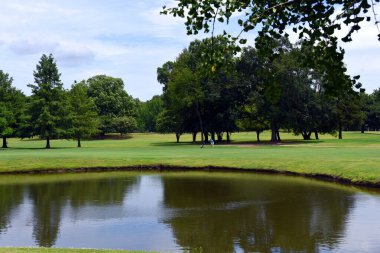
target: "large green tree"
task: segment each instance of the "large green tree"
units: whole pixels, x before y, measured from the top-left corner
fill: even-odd
[[[115,132],[120,133],[121,137],[122,136],[125,134],[130,133],[137,128],[137,123],[135,118],[130,116],[123,116],[121,117],[117,117],[113,119],[112,123],[115,130]]]
[[[156,95],[149,100],[145,102],[139,102],[138,106],[137,119],[138,127],[140,131],[152,132],[156,132],[156,124],[158,115],[163,111],[163,100],[161,96]]]
[[[176,142],[179,143],[180,137],[185,131],[184,126],[185,125],[182,118],[181,119],[180,115],[175,113],[175,111],[169,110],[164,110],[157,116],[156,127],[157,131],[161,133],[173,133],[174,131],[176,138]]]
[[[232,44],[238,42],[242,44],[246,44],[245,33],[256,30],[260,36],[270,36],[278,39],[282,36],[287,36],[292,30],[306,43],[312,46],[313,53],[308,59],[304,59],[303,63],[310,66],[324,66],[327,77],[332,78],[331,82],[323,82],[324,88],[329,92],[349,88],[350,84],[343,82],[333,82],[335,69],[344,67],[340,63],[345,51],[338,44],[339,39],[345,42],[352,41],[352,34],[360,29],[363,22],[372,21],[377,25],[378,21],[372,7],[380,0],[328,0],[324,1],[316,0],[303,1],[285,0],[274,0],[270,1],[260,0],[255,1],[207,0],[198,1],[194,0],[178,0],[174,7],[164,7],[161,13],[183,18],[189,35],[201,32],[210,33],[212,38],[220,28],[216,26],[221,23],[222,29],[226,28],[222,35]],[[215,53],[215,48],[212,44],[204,49],[204,61],[209,64],[210,70],[221,65],[223,58],[222,54]],[[348,27],[347,33],[340,37],[336,31],[340,30],[344,27]],[[226,50],[238,51],[240,47],[229,46]],[[235,26],[240,27],[236,33],[236,29],[228,29]],[[277,53],[270,50],[272,56]]]
[[[365,129],[379,131],[380,129],[380,89],[376,89],[378,90],[374,90],[372,94],[362,94],[363,105],[363,109],[365,116],[365,121],[363,125],[362,126],[362,131],[363,133]]]
[[[346,125],[351,124],[354,120],[349,120],[346,112],[339,110],[336,103],[337,99],[347,92],[354,93],[351,80],[345,73],[345,69],[336,69],[334,80],[338,82],[346,82],[349,88],[337,94],[326,94],[323,83],[332,79],[326,78],[325,68],[311,68],[302,64],[302,58],[306,58],[312,51],[309,46],[302,43],[292,45],[285,37],[278,40],[263,36],[256,41],[262,45],[257,49],[250,47],[244,48],[238,60],[237,68],[240,82],[246,86],[247,94],[243,99],[245,103],[241,110],[241,118],[238,125],[244,129],[250,129],[260,131],[268,124],[272,132],[271,141],[280,141],[279,130],[281,128],[292,131],[296,134],[301,134],[305,140],[310,139],[313,132],[315,133],[315,139],[319,138],[318,133],[334,133],[338,128],[338,119]],[[262,50],[265,46],[279,53],[274,59],[266,50]],[[355,115],[356,109],[350,115],[357,119]],[[348,106],[353,107],[349,101]]]
[[[224,52],[224,68],[217,68],[212,74],[205,70],[202,60],[202,48],[207,47],[212,44],[221,50],[225,49],[224,48],[225,41],[221,36],[214,39],[196,40],[190,43],[189,47],[183,50],[174,62],[167,62],[162,67],[157,69],[158,81],[164,85],[163,90],[163,98],[165,109],[176,116],[173,118],[181,118],[180,122],[184,124],[181,128],[185,131],[193,133],[193,141],[195,141],[196,133],[200,131],[202,141],[208,141],[209,133],[214,140],[217,133],[220,140],[223,132],[228,133],[236,129],[235,123],[235,105],[239,100],[238,90],[235,85],[234,78],[234,60],[231,53]]]
[[[51,148],[50,141],[53,138],[63,137],[67,127],[68,105],[65,92],[63,88],[63,84],[61,83],[60,76],[56,62],[52,54],[48,55],[43,54],[33,74],[34,76],[34,84],[27,85],[32,89],[31,105],[30,106],[31,124],[33,128],[33,135],[40,135],[40,138],[46,139],[46,148]]]
[[[90,137],[98,132],[99,121],[94,101],[89,97],[87,92],[88,88],[83,80],[82,82],[73,84],[69,92],[68,97],[70,105],[70,126],[67,132],[68,136],[73,139],[77,140],[77,147],[81,147],[81,140]]]
[[[21,119],[24,112],[25,106],[25,97],[22,92],[18,90],[12,86],[13,78],[9,76],[9,74],[5,73],[0,69],[0,136],[3,140],[2,148],[8,148],[7,139],[8,138],[16,135],[19,129]]]
[[[343,130],[348,128],[353,125],[361,126],[365,119],[365,114],[362,110],[360,94],[351,90],[341,94],[334,99],[335,104],[334,108],[334,112],[338,126],[338,138],[343,140]]]
[[[103,134],[115,131],[113,123],[113,119],[116,117],[120,117],[129,116],[135,117],[136,111],[135,102],[132,98],[124,89],[124,84],[122,78],[116,78],[104,75],[98,75],[88,79],[86,83],[88,87],[88,94],[94,101],[99,115],[101,120],[100,130],[101,130]]]

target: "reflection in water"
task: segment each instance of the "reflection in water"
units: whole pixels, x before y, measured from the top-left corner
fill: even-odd
[[[62,208],[64,204],[65,200],[63,199],[64,193],[64,189],[59,188],[59,185],[51,184],[43,184],[39,185],[35,184],[29,187],[29,196],[32,201],[34,218],[33,223],[33,235],[38,246],[45,247],[49,247],[53,246],[56,240],[59,229]]]
[[[280,176],[237,173],[162,173],[158,174],[120,173],[99,173],[35,177],[13,177],[12,181],[0,176],[0,246],[28,246],[130,249],[167,252],[197,249],[206,252],[347,252],[350,250],[362,250],[362,245],[366,245],[366,252],[375,252],[380,246],[380,221],[375,218],[380,208],[380,199],[378,194],[371,195],[359,192],[352,188],[298,178]]]
[[[283,252],[319,252],[321,247],[332,249],[336,247],[344,233],[346,220],[354,201],[353,193],[329,188],[310,186],[305,184],[276,181],[264,177],[257,180],[237,178],[224,178],[206,177],[202,179],[193,177],[163,177],[164,197],[165,206],[172,209],[174,213],[163,220],[172,227],[178,243],[185,249],[200,248],[205,252],[233,252],[240,249],[244,252],[271,252],[279,249]]]
[[[12,211],[14,211],[22,201],[23,199],[23,187],[19,185],[15,185],[5,186],[0,184],[0,235],[5,231],[8,226],[11,216]]]
[[[5,228],[10,219],[11,211],[22,202],[24,190],[27,193],[32,203],[33,211],[33,237],[39,247],[49,247],[54,246],[58,235],[61,219],[61,214],[64,208],[69,204],[75,209],[87,205],[101,206],[122,205],[122,202],[129,188],[137,182],[137,178],[133,176],[132,180],[125,181],[115,178],[78,181],[70,181],[24,185],[0,185],[0,196],[1,200],[0,215],[0,232]]]

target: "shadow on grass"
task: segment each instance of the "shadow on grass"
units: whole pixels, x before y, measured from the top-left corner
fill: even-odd
[[[169,146],[167,147],[172,146],[186,146],[197,145],[201,145],[201,143],[200,142],[195,143],[191,142],[182,142],[176,143],[178,142],[173,142],[167,141],[169,142],[153,142],[148,145],[153,146]]]
[[[132,135],[128,134],[123,135],[117,134],[108,134],[110,135],[100,136],[96,136],[90,139],[81,139],[84,141],[88,141],[105,140],[121,140],[132,139],[133,137]],[[46,141],[45,139],[41,139],[36,137],[37,138],[27,138],[21,139],[22,141],[29,142],[41,141]],[[61,140],[74,141],[76,140],[68,139],[49,139],[52,141]]]
[[[289,145],[310,144],[320,144],[326,142],[323,140],[284,140],[280,142],[270,142],[269,140],[265,140],[260,142],[256,141],[236,141],[232,140],[228,142],[226,140],[219,142],[215,142],[215,145],[220,146],[240,146],[244,145],[248,146],[252,145],[253,146],[272,146]],[[201,141],[193,142],[189,141],[190,142],[156,142],[149,144],[152,146],[200,146],[202,145]],[[210,145],[210,143],[205,143],[205,145]]]
[[[370,132],[360,133],[358,134],[365,135],[375,135],[380,136],[380,131],[378,132]]]
[[[95,137],[89,140],[124,140],[133,138],[132,136],[128,134],[124,135],[116,134],[109,134],[111,135],[99,136]]]
[[[5,149],[1,149],[4,150],[48,150],[46,151],[51,150],[61,150],[74,149],[78,149],[79,151],[79,148],[75,147],[52,147],[48,149],[44,147],[9,147]]]
[[[260,141],[261,142],[255,141],[233,141],[229,143],[225,142],[221,143],[223,144],[232,145],[236,144],[237,145],[247,144],[256,145],[288,145],[307,144],[311,144],[322,143],[326,141],[320,140],[314,140],[316,139],[310,140],[293,139],[291,140],[284,140],[277,142],[272,142],[268,140]]]

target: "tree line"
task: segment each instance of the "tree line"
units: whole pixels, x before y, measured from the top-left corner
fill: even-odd
[[[100,136],[115,132],[122,134],[135,130],[137,125],[136,120],[137,112],[136,108],[138,101],[134,99],[125,91],[122,79],[102,75],[98,75],[82,81],[74,83],[69,90],[64,89],[55,59],[51,55],[42,55],[33,74],[35,83],[27,85],[31,88],[31,96],[26,96],[19,90],[12,86],[13,78],[7,73],[0,70],[0,136],[3,141],[3,148],[8,148],[7,138],[13,137],[28,138],[36,136],[46,140],[46,148],[50,148],[52,139],[62,138],[73,139],[77,141],[77,146],[81,148],[81,140],[89,138],[96,135]]]
[[[122,135],[133,131],[148,132],[175,133],[177,142],[183,133],[192,133],[194,143],[201,132],[201,142],[207,142],[211,138],[216,141],[229,140],[232,132],[239,131],[255,131],[260,142],[260,134],[265,130],[271,130],[271,142],[281,141],[280,130],[291,131],[307,140],[312,138],[319,139],[319,134],[323,133],[338,134],[341,139],[343,130],[380,130],[380,89],[375,90],[372,94],[366,94],[357,80],[358,76],[351,78],[346,74],[343,58],[335,64],[334,74],[316,61],[314,65],[304,63],[314,51],[308,44],[298,43],[293,45],[285,38],[277,39],[263,36],[256,39],[256,47],[245,47],[237,57],[228,41],[221,37],[193,41],[174,61],[168,61],[157,69],[157,79],[163,86],[163,94],[144,102],[132,97],[125,91],[122,79],[103,75],[98,75],[74,84],[67,90],[63,88],[56,62],[51,54],[42,56],[33,73],[34,83],[29,85],[33,94],[26,96],[12,85],[14,79],[0,69],[0,136],[3,141],[2,148],[8,148],[7,138],[13,137],[28,138],[36,136],[46,140],[46,149],[51,147],[50,140],[60,138],[73,139],[77,141],[77,146],[81,147],[81,140],[95,137],[101,137],[108,133],[118,133]],[[210,70],[204,54],[205,48],[211,48],[220,59]]]
[[[156,125],[157,130],[163,132],[176,132],[177,143],[182,133],[192,133],[194,143],[199,132],[203,143],[211,139],[222,142],[224,135],[229,142],[231,133],[235,131],[256,131],[258,141],[260,141],[260,133],[265,130],[271,130],[271,142],[281,141],[280,130],[290,131],[306,140],[313,138],[318,139],[321,133],[338,134],[341,140],[343,130],[377,130],[380,117],[380,90],[376,90],[370,95],[366,94],[358,81],[359,76],[351,77],[346,74],[346,68],[342,58],[334,64],[334,71],[317,61],[305,64],[308,59],[315,59],[315,49],[308,44],[300,42],[292,45],[286,37],[277,39],[267,36],[259,36],[256,40],[256,47],[243,48],[240,55],[234,57],[234,50],[229,50],[230,44],[224,37],[219,36],[202,40],[195,40],[172,61],[167,62],[157,69],[157,79],[163,86],[163,93],[162,97],[164,108],[157,118]],[[214,57],[223,56],[218,61],[218,65],[211,65],[211,72],[208,65],[204,64],[205,48],[209,48],[212,44]]]

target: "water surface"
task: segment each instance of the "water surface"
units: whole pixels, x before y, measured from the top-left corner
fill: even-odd
[[[187,250],[198,252],[357,252],[380,252],[380,193],[364,191],[357,188],[293,177],[247,173],[182,172],[150,174],[146,173],[96,173],[44,176],[0,176],[0,246],[27,246],[128,249],[168,252],[180,252]]]

